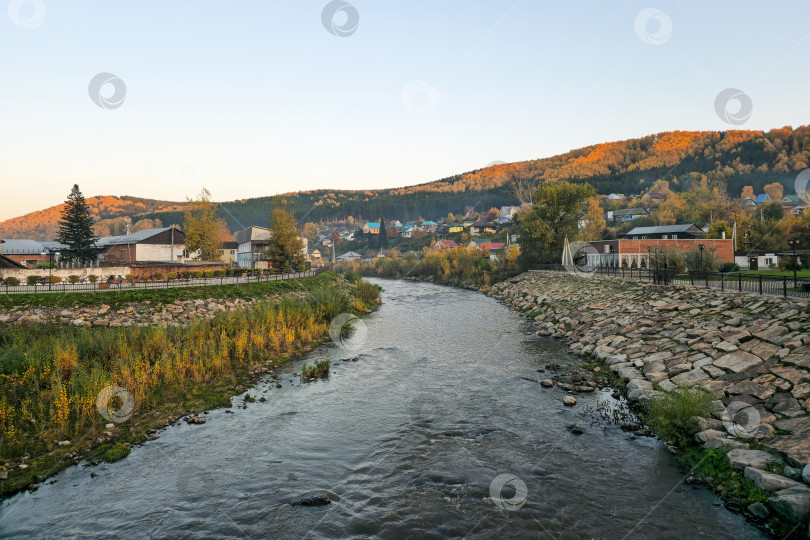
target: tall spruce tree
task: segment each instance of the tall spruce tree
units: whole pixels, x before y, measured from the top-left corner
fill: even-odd
[[[61,256],[63,260],[79,262],[85,264],[96,260],[97,254],[96,243],[98,239],[92,230],[93,220],[88,207],[78,185],[74,184],[62,210],[57,239],[61,243],[66,245],[67,249],[62,252]]]

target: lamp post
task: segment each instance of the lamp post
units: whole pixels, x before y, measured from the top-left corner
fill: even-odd
[[[43,250],[40,255],[44,256],[49,255],[49,276],[48,283],[49,287],[48,288],[50,292],[52,289],[52,281],[53,259],[53,253],[52,249],[48,248],[48,251]]]
[[[611,266],[612,266],[614,271],[614,276],[616,272],[616,262],[615,255],[616,251],[615,247],[611,245],[610,248],[610,252],[611,258],[610,256]]]
[[[789,239],[788,242],[789,246],[791,247],[793,259],[793,266],[794,282],[793,287],[796,288],[797,286],[797,261],[796,248],[799,244],[799,239]]]
[[[705,248],[705,244],[699,244],[698,246],[700,254],[700,272],[702,277],[705,273],[704,270],[703,257],[703,253]]]

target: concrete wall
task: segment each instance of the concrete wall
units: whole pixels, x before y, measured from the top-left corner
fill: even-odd
[[[113,275],[121,275],[122,277],[133,272],[131,267],[116,267],[105,268],[86,268],[64,269],[53,269],[52,275],[61,277],[65,282],[70,275],[76,275],[82,277],[93,275],[99,276],[100,281],[106,279],[106,276]],[[50,274],[49,269],[32,269],[28,270],[20,269],[0,269],[0,278],[13,277],[19,279],[22,284],[25,284],[27,277],[33,275],[47,278]]]

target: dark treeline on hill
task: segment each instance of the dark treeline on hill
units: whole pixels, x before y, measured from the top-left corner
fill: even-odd
[[[533,190],[514,190],[516,185],[562,180],[574,183],[591,183],[599,193],[639,194],[651,189],[657,180],[666,179],[672,191],[685,191],[693,184],[705,180],[709,186],[718,188],[732,198],[738,198],[744,186],[752,186],[756,193],[761,193],[764,185],[776,182],[782,183],[787,194],[793,193],[793,184],[796,174],[810,165],[810,126],[788,127],[764,131],[689,132],[685,131],[666,132],[635,139],[593,145],[548,158],[493,166],[432,182],[403,188],[360,191],[318,190],[285,195],[300,222],[336,221],[351,216],[356,220],[439,218],[451,212],[459,216],[470,206],[479,211],[526,201],[526,194]],[[264,225],[268,223],[273,196],[220,203],[217,216],[224,218],[232,232],[250,225]],[[35,213],[0,223],[0,237],[42,237],[47,221],[45,214]],[[160,205],[151,207],[140,199],[139,212],[130,213],[134,220],[158,219],[165,225],[182,222],[182,202],[175,207]],[[48,210],[52,222],[59,208]]]

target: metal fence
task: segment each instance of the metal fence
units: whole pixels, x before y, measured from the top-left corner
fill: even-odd
[[[664,269],[632,269],[617,267],[596,266],[598,267],[551,265],[536,265],[531,269],[564,272],[575,274],[607,276],[665,285],[687,285],[714,288],[722,290],[778,295],[794,297],[810,297],[810,278],[762,274],[754,272],[691,272],[678,274]]]
[[[0,284],[0,294],[53,294],[92,293],[128,290],[181,288],[220,285],[235,285],[284,280],[290,280],[313,276],[326,270],[322,268],[302,272],[266,274],[260,271],[248,273],[241,276],[230,276],[165,280],[154,280],[144,281],[120,279],[90,283],[85,280],[73,284],[65,282],[53,283],[48,283],[47,278],[34,285],[23,284],[17,285],[10,285]]]

